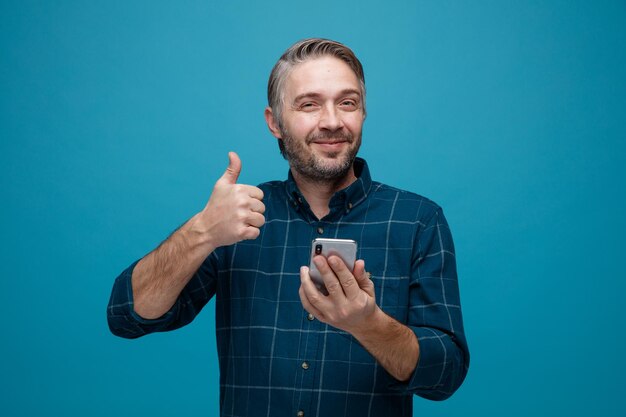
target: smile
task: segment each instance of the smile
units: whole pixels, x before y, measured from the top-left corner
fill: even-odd
[[[342,148],[345,144],[349,143],[346,141],[315,141],[311,143],[326,150],[336,150]]]

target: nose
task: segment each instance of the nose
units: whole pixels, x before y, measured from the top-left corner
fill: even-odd
[[[341,129],[343,126],[343,124],[340,113],[334,105],[327,105],[322,108],[320,115],[319,124],[319,128],[324,130],[335,131]]]

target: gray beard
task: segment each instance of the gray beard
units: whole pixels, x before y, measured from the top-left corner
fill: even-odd
[[[313,182],[333,182],[343,178],[348,175],[360,146],[360,137],[356,139],[358,141],[357,146],[352,149],[340,160],[335,164],[326,164],[312,153],[308,154],[308,150],[305,145],[294,140],[285,129],[281,130],[284,147],[284,154],[289,163],[291,168],[304,177]],[[352,134],[335,133],[329,133],[306,136],[306,146],[316,139],[323,139],[340,138],[346,140],[349,144],[353,144],[355,140]],[[329,154],[329,157],[334,158],[340,154],[338,152]]]

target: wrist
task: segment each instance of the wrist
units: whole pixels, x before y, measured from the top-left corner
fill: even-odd
[[[389,323],[388,322],[388,316],[382,311],[378,305],[375,305],[374,311],[366,318],[363,319],[359,326],[350,332],[356,339],[362,342],[366,342],[382,336]]]
[[[197,248],[202,248],[210,253],[214,251],[219,246],[216,242],[205,223],[202,211],[193,216],[181,229],[184,238],[192,249]]]

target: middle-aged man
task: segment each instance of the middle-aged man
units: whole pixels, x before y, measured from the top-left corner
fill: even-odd
[[[365,86],[362,65],[350,49],[338,42],[312,38],[296,43],[284,53],[272,70],[268,87],[269,106],[265,110],[266,121],[290,167],[288,180],[268,182],[256,187],[237,183],[242,164],[236,153],[229,153],[229,167],[215,185],[207,205],[154,250],[124,271],[115,281],[108,309],[108,321],[113,334],[133,339],[152,332],[173,330],[189,323],[216,294],[216,329],[220,371],[220,408],[222,416],[411,416],[413,394],[438,401],[449,397],[464,380],[470,360],[463,327],[452,237],[441,208],[426,198],[373,181],[365,161],[357,157],[365,114]],[[312,260],[322,276],[327,291],[320,292],[309,274],[311,240],[317,237],[348,238],[358,242],[358,259],[351,269],[337,256],[317,256]]]

